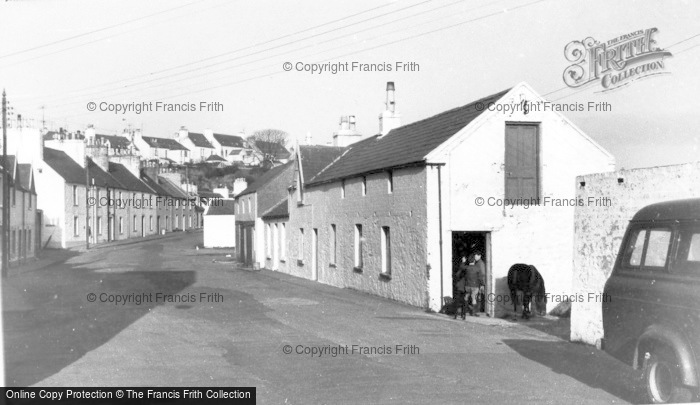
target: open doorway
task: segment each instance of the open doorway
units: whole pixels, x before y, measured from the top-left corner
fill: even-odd
[[[477,304],[477,310],[493,316],[493,306],[486,298],[492,290],[491,275],[491,268],[490,264],[491,260],[490,237],[490,232],[478,232],[452,231],[452,276],[453,284],[452,296],[456,297],[456,292],[457,272],[463,256],[467,258],[476,253],[481,253],[481,259],[484,263],[485,273],[484,277],[485,281],[484,294],[480,296],[481,300]]]

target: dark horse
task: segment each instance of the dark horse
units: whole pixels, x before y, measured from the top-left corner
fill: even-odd
[[[529,319],[531,313],[530,308],[530,303],[534,294],[535,298],[535,310],[538,315],[542,315],[546,314],[546,305],[547,301],[544,280],[536,268],[532,265],[518,263],[514,265],[509,269],[507,279],[511,297],[514,307],[514,313],[517,313],[517,293],[522,291],[523,299],[523,308],[522,319]]]

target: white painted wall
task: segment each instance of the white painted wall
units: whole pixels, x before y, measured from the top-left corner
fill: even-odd
[[[235,247],[235,215],[205,215],[204,220],[203,241],[204,247],[209,248]]]
[[[670,200],[700,197],[700,162],[686,164],[628,170],[579,176],[577,183],[585,180],[585,186],[578,186],[577,197],[584,199],[602,197],[609,197],[613,203],[608,207],[586,205],[576,208],[575,217],[574,265],[573,288],[575,294],[601,293],[614,265],[627,225],[637,211],[647,205]],[[585,301],[572,303],[571,324],[571,340],[584,342],[592,345],[603,336],[602,313],[602,303]]]
[[[445,288],[451,295],[452,231],[491,232],[492,274],[493,294],[508,295],[506,278],[508,269],[515,263],[526,263],[535,265],[544,277],[548,293],[567,296],[572,290],[571,280],[573,263],[573,229],[574,207],[537,206],[508,208],[489,205],[489,199],[503,199],[505,192],[505,127],[508,122],[539,123],[540,185],[540,197],[555,199],[572,199],[576,197],[576,175],[614,170],[614,158],[561,115],[552,111],[506,114],[494,111],[483,114],[429,156],[429,161],[445,163],[442,174],[443,210],[443,280],[449,280],[449,288]],[[521,99],[538,100],[539,96],[525,84],[519,84],[504,96],[499,102],[517,104]],[[439,251],[438,239],[431,233],[429,252]],[[431,299],[431,309],[439,309],[439,301]],[[475,202],[477,197],[485,199],[484,206],[478,206]],[[500,316],[505,308],[497,305],[495,315]],[[551,301],[547,310],[553,309],[557,303]],[[431,298],[437,287],[431,285]],[[431,210],[436,209],[431,198]]]

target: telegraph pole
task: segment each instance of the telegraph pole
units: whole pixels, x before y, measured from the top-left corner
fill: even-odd
[[[86,197],[85,201],[86,209],[86,220],[85,224],[86,236],[86,249],[90,249],[90,230],[91,232],[89,221],[90,223],[90,207],[89,200],[90,196],[89,193],[90,189],[89,180],[89,163],[88,158],[86,153],[84,158],[85,166],[86,177],[85,181],[86,191]]]
[[[7,161],[7,108],[6,93],[3,88],[2,99],[2,124],[3,148],[2,155],[3,159],[2,163],[3,169],[3,191],[2,228],[2,278],[7,277],[9,266],[9,247],[10,223],[10,183],[8,166]]]
[[[3,169],[2,178],[3,205],[2,214],[2,273],[0,279],[0,385],[5,387],[5,359],[4,355],[5,351],[4,340],[3,314],[2,295],[3,279],[6,278],[9,270],[9,231],[10,227],[9,220],[10,214],[9,184],[9,180],[7,164],[7,110],[6,93],[3,88],[2,101],[2,126],[3,138],[2,165]]]

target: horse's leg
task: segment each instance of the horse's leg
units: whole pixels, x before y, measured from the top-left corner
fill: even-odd
[[[532,298],[532,292],[524,292],[523,295],[524,295],[523,300],[523,316],[522,314],[523,319],[529,319],[530,317],[530,305]]]
[[[513,301],[513,308],[514,306],[513,312],[512,320],[517,320],[517,293],[515,289],[511,289],[510,291],[511,299],[512,303]]]

